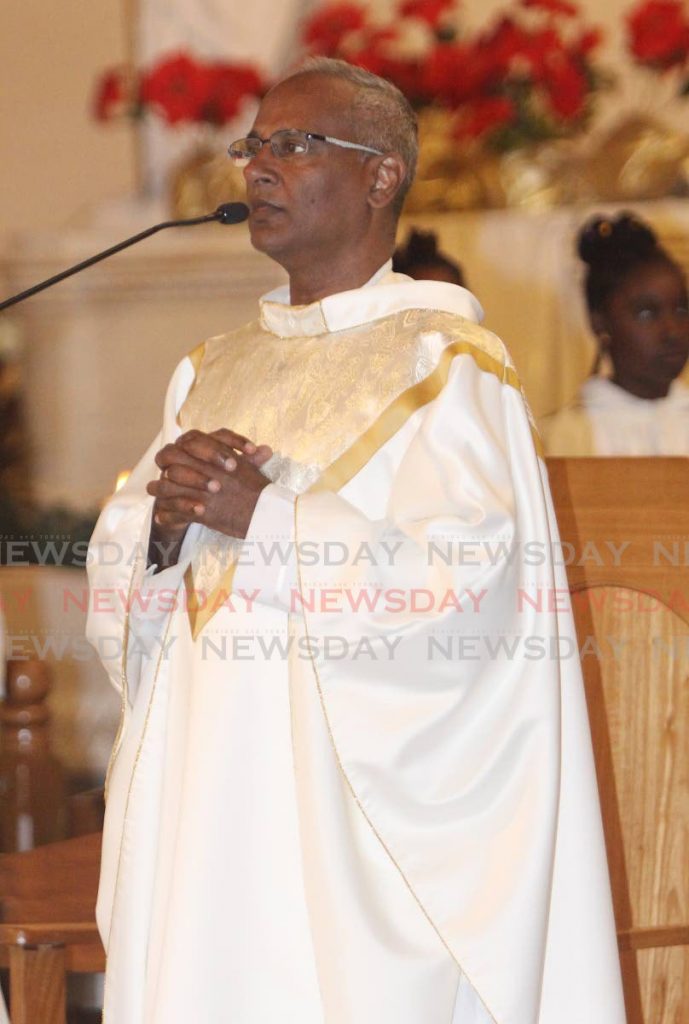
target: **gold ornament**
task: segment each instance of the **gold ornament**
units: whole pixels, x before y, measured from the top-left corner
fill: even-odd
[[[566,142],[547,142],[504,153],[496,153],[477,144],[466,144],[454,139],[452,133],[453,114],[442,109],[428,108],[419,113],[419,161],[416,179],[404,207],[407,213],[434,212],[515,206],[536,209],[548,208],[578,199],[576,177],[573,173],[571,145]]]
[[[625,121],[608,134],[583,164],[581,168],[590,197],[597,200],[625,201],[661,198],[670,194],[681,181],[683,163],[689,155],[689,138],[642,116],[634,116]]]
[[[246,202],[246,191],[242,171],[234,166],[225,152],[218,152],[218,148],[203,143],[174,168],[170,181],[170,203],[173,215],[177,218],[190,218],[204,215],[211,212],[223,203],[237,201]]]

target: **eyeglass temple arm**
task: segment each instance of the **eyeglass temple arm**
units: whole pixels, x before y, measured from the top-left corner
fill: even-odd
[[[354,149],[363,151],[378,155],[383,155],[383,152],[368,146],[351,142],[328,136],[318,136],[310,132],[314,138],[321,138],[330,143],[345,148]]]

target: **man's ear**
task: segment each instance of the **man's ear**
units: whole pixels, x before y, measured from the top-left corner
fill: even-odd
[[[400,155],[396,153],[390,153],[374,165],[374,171],[369,190],[368,199],[369,205],[375,208],[382,208],[392,203],[404,180],[406,173],[406,166]]]

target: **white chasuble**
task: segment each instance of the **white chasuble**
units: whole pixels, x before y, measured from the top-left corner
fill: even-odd
[[[163,431],[99,521],[92,543],[90,634],[122,695],[122,724],[111,762],[97,917],[108,955],[105,1024],[267,1024],[276,1020],[314,1024],[619,1024],[624,1020],[613,920],[585,703],[564,572],[552,557],[557,535],[543,461],[518,381],[501,343],[478,325],[480,306],[463,288],[380,273],[366,287],[293,308],[282,291],[262,300],[260,321],[206,343],[179,365],[168,392]],[[144,569],[152,503],[144,488],[157,474],[155,451],[187,429],[213,430],[224,425],[275,449],[264,471],[273,482],[261,493],[246,540],[237,543],[195,523],[187,533],[178,565],[158,573]]]

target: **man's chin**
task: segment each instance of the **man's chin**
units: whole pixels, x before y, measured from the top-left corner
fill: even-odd
[[[264,253],[269,256],[274,256],[282,250],[285,241],[280,231],[276,230],[273,226],[263,223],[252,223],[250,219],[249,226],[249,232],[252,245],[257,251]]]

